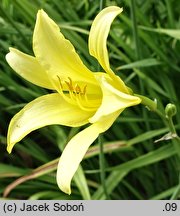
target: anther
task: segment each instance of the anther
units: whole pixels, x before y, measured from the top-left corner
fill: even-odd
[[[87,110],[87,111],[96,109],[90,106],[92,105],[89,102],[86,94],[87,90],[87,85],[81,88],[79,84],[75,83],[74,84],[72,80],[69,76],[67,81],[64,80],[63,83],[64,83],[68,86],[66,88],[68,87],[68,94],[65,93],[67,90],[65,90],[62,83],[62,79],[57,75],[57,76],[59,83],[60,87],[59,91],[58,91],[61,95],[67,102],[72,104],[77,105],[83,110]]]
[[[75,93],[77,94],[81,93],[80,94],[82,93],[81,90],[81,89],[77,83],[75,86]]]
[[[72,80],[69,76],[68,79],[70,81],[65,81],[65,82],[67,85],[69,89],[69,91],[75,92],[74,91]]]

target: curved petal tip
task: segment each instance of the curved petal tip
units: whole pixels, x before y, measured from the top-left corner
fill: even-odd
[[[116,6],[110,6],[105,8],[95,17],[95,18],[92,24],[89,36],[89,50],[90,54],[96,58],[104,70],[111,75],[112,72],[110,70],[109,60],[108,53],[106,45],[107,41],[107,39],[110,29],[112,23],[116,16],[120,14],[123,10],[124,9]]]

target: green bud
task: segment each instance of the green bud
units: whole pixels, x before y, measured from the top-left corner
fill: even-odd
[[[167,117],[170,118],[172,118],[175,114],[176,116],[177,111],[176,106],[173,104],[170,103],[166,105],[165,112]]]

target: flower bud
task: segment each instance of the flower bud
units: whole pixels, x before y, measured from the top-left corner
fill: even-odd
[[[170,118],[172,118],[175,114],[176,116],[177,111],[176,106],[173,104],[170,103],[166,105],[165,112],[167,117]]]

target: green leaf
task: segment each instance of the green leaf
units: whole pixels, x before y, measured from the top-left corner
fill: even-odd
[[[165,34],[178,40],[180,40],[180,30],[178,29],[170,29],[158,28],[154,29],[156,28],[151,28],[143,26],[140,26],[138,27],[144,30],[153,32],[161,34]]]
[[[78,168],[78,169],[75,174],[73,179],[74,179],[75,182],[84,200],[90,200],[91,198],[88,186],[86,176],[85,178],[84,172],[81,166],[81,164]]]
[[[146,59],[145,59],[134,62],[124,65],[117,67],[116,70],[120,70],[129,69],[136,68],[147,67],[154,66],[162,64],[163,63],[153,58],[148,58]]]
[[[21,168],[10,165],[5,164],[1,163],[0,164],[0,178],[15,177],[21,176],[27,174],[28,172],[28,170],[26,169]]]
[[[174,148],[171,144],[164,146],[154,151],[152,151],[146,154],[134,159],[124,163],[121,165],[108,169],[109,170],[113,170],[109,176],[106,180],[106,186],[109,194],[111,193],[120,182],[129,172],[134,170],[138,168],[142,168],[143,167],[157,162],[163,160],[176,154],[176,152]],[[100,186],[94,194],[93,193],[92,199],[104,199],[105,197],[102,186]]]

